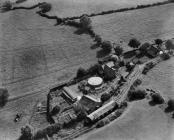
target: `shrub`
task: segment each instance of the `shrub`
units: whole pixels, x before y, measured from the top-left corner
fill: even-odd
[[[111,95],[107,93],[105,93],[101,95],[101,101],[104,102],[110,99],[111,97]]]
[[[122,55],[123,51],[123,48],[120,46],[116,46],[114,49],[116,55],[118,56]]]
[[[128,100],[131,101],[137,100],[141,100],[145,98],[147,94],[145,90],[138,89],[136,90],[130,90],[128,94]]]
[[[138,48],[140,45],[141,44],[140,41],[139,42],[136,38],[132,38],[129,42],[128,45],[133,48]]]
[[[85,14],[81,16],[80,19],[80,23],[83,29],[88,30],[92,28],[92,22],[89,16]]]
[[[156,93],[152,93],[151,96],[151,101],[148,103],[151,105],[163,104],[164,103],[164,99],[163,98],[160,94]]]
[[[109,41],[103,41],[101,45],[101,46],[104,51],[111,52],[112,48],[112,43]]]
[[[6,12],[12,10],[12,3],[9,1],[5,1],[1,6],[0,8],[1,12]]]
[[[87,75],[87,71],[85,69],[81,68],[80,67],[77,71],[76,78],[81,78]]]
[[[6,106],[4,105],[7,103],[9,95],[8,90],[3,88],[0,88],[0,107]]]

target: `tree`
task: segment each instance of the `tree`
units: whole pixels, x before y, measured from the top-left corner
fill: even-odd
[[[53,116],[59,113],[60,111],[60,107],[57,105],[52,109],[51,114]]]
[[[170,112],[174,111],[174,99],[169,99],[167,103],[168,105],[166,109],[166,112]]]
[[[136,38],[132,38],[129,42],[128,45],[133,48],[138,48],[140,45],[141,44],[140,41],[139,42]]]
[[[142,55],[143,53],[145,55],[147,51],[147,49],[152,45],[150,43],[146,42],[142,44],[139,49]]]
[[[86,117],[87,113],[84,107],[84,106],[79,103],[77,103],[73,105],[75,111],[77,115],[77,118],[80,120],[84,119]]]
[[[111,97],[111,95],[107,93],[105,93],[101,95],[101,101],[104,102],[110,99]]]
[[[95,74],[102,75],[103,73],[103,69],[101,65],[100,64],[96,64],[92,66],[87,70],[89,74],[94,75]]]
[[[128,94],[128,97],[129,101],[140,100],[144,99],[145,98],[147,94],[145,90],[139,89],[135,90],[130,90]]]
[[[8,90],[4,88],[0,88],[0,107],[6,106],[4,105],[7,103],[9,95]]]
[[[123,52],[123,48],[122,47],[117,45],[114,49],[115,53],[117,56],[121,56]]]
[[[5,1],[1,6],[0,8],[1,12],[6,12],[12,10],[12,3],[9,1]]]
[[[44,2],[40,5],[39,6],[40,10],[39,13],[45,13],[49,12],[52,8],[52,5],[46,2]]]
[[[109,41],[103,41],[101,45],[101,47],[104,51],[111,52],[112,48],[112,43]]]
[[[166,60],[170,59],[170,55],[166,53],[163,53],[159,56],[164,60]]]
[[[133,86],[137,87],[137,86],[141,85],[142,81],[143,80],[138,79],[134,81],[136,82],[133,83]]]
[[[81,16],[80,19],[80,23],[83,29],[87,30],[91,30],[92,28],[92,22],[88,15],[85,14]]]
[[[156,93],[152,93],[151,96],[151,101],[149,102],[151,105],[162,104],[164,103],[164,99],[163,98],[160,94]]]
[[[170,50],[173,49],[174,49],[174,44],[172,40],[170,39],[171,40],[167,40],[165,44],[166,49]]]
[[[87,75],[87,71],[84,69],[80,67],[77,71],[76,78],[81,78]]]
[[[159,46],[162,45],[163,42],[162,39],[155,39],[154,42],[155,40],[155,44]]]
[[[32,140],[33,138],[33,131],[31,126],[27,125],[26,126],[21,128],[21,135],[20,140]]]
[[[99,45],[101,45],[102,41],[102,39],[100,35],[96,35],[94,41]]]

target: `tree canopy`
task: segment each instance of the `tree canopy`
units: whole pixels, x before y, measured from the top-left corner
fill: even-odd
[[[133,48],[137,48],[141,45],[140,40],[139,42],[136,38],[132,38],[129,42],[128,45]]]
[[[92,28],[92,22],[89,16],[85,14],[81,16],[80,19],[80,23],[83,29],[88,29],[88,30]]]

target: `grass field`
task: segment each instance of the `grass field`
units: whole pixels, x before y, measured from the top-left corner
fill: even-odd
[[[108,10],[116,9],[125,7],[129,7],[138,5],[143,4],[147,4],[151,3],[165,1],[163,0],[127,0],[92,0],[88,1],[90,0],[52,0],[49,2],[53,4],[53,12],[50,13],[55,14],[58,16],[63,17],[73,16],[77,16],[81,15],[85,13],[89,14],[91,13],[95,13]],[[38,0],[41,1],[47,1],[45,0]]]
[[[10,13],[0,14],[7,17],[1,20],[1,34],[0,55],[1,79],[2,85],[8,88],[11,95],[19,95],[26,92],[57,82],[59,82],[73,76],[74,72],[73,67],[77,67],[81,64],[89,64],[96,61],[96,52],[90,48],[93,44],[92,40],[89,36],[85,34],[81,35],[76,34],[77,29],[65,26],[54,26],[54,20],[50,21],[35,14],[35,11],[20,10]]]
[[[169,140],[173,140],[173,135],[172,137],[173,129],[173,120],[164,113],[160,108],[156,107],[150,107],[147,102],[147,101],[143,100],[145,101],[135,102],[133,104],[127,113],[122,117],[111,124],[105,127],[98,130],[85,135],[81,137],[77,138],[77,140],[165,140],[165,139]]]
[[[173,62],[174,64],[174,58],[171,58],[170,60],[163,62],[160,63],[150,71],[149,72],[147,75],[148,76],[144,79],[143,84],[145,86],[149,86],[163,93],[163,95],[167,98],[174,98],[174,89],[173,85],[174,81],[174,67]]]
[[[93,23],[94,29],[97,33],[101,35],[106,39],[115,41],[120,39],[126,42],[128,42],[130,38],[135,37],[143,41],[147,40],[151,40],[155,38],[161,38],[170,36],[174,37],[174,20],[173,16],[174,12],[174,4],[170,4],[168,5],[158,6],[145,9],[131,11],[120,13],[103,16],[98,16],[93,18]]]

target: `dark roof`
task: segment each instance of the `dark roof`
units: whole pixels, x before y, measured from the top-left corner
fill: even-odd
[[[97,100],[92,98],[92,97],[84,95],[85,96],[82,96],[79,102],[84,108],[88,113],[90,113],[96,109],[96,107],[101,105],[101,102],[97,101]]]

